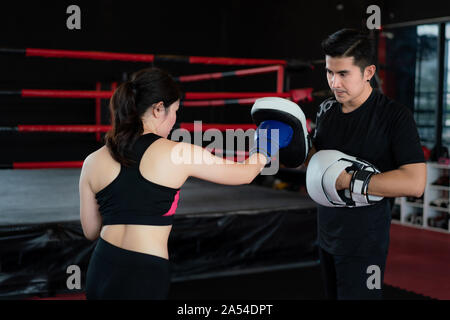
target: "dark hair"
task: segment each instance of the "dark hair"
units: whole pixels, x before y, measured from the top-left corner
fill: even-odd
[[[354,64],[360,67],[362,73],[366,67],[375,63],[375,48],[374,41],[369,33],[362,32],[354,29],[343,29],[334,33],[322,42],[322,48],[326,55],[333,57],[354,57]]]
[[[143,132],[143,124],[141,118],[148,108],[162,100],[167,114],[169,106],[181,98],[181,92],[178,85],[169,74],[162,70],[157,68],[147,68],[134,73],[129,81],[122,83],[115,91],[110,101],[110,109],[112,116],[112,127],[105,136],[106,145],[114,159],[125,166],[129,166],[135,162],[129,152],[136,141]]]

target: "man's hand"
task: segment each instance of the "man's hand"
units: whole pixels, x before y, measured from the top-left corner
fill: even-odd
[[[344,170],[339,176],[337,180],[336,181],[336,190],[340,190],[349,189],[350,187],[350,183],[352,175],[348,173]]]

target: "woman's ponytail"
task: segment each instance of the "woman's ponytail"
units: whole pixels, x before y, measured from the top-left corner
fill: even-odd
[[[131,147],[137,139],[143,132],[143,127],[141,118],[137,108],[136,101],[137,90],[133,82],[127,81],[119,86],[114,93],[110,101],[110,110],[113,117],[112,129],[106,134],[106,144],[115,160],[125,165],[130,166],[134,161],[130,158],[129,151]]]

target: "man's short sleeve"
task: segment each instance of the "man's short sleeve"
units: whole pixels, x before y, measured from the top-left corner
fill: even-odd
[[[325,100],[320,104],[318,111],[316,115],[315,126],[314,130],[311,133],[310,137],[313,144],[316,148],[319,143],[317,134],[320,129],[321,124],[321,120],[324,115],[333,105],[336,101],[331,98],[329,98]]]
[[[319,123],[319,116],[317,112],[316,116],[314,129],[311,131],[310,136],[311,142],[314,144],[312,145],[316,145],[317,132]]]
[[[392,138],[391,142],[393,158],[396,166],[399,167],[408,164],[425,162],[424,155],[416,125],[412,112],[406,107],[399,105],[397,114],[393,122],[392,133]]]

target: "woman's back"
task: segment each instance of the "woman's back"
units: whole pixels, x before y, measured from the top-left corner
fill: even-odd
[[[171,225],[166,225],[162,226],[152,225],[115,224],[103,226],[100,235],[104,240],[114,245],[124,249],[155,255],[168,259],[167,242],[171,229]],[[155,184],[174,189],[180,189],[187,177],[182,166],[178,166],[169,161],[171,152],[176,143],[161,137],[149,146],[142,157],[139,167],[139,171],[143,178]],[[113,159],[106,147],[102,147],[91,155],[89,163],[91,175],[89,179],[92,191],[96,194],[108,187],[116,180],[121,171],[121,165]],[[134,192],[134,189],[129,189],[121,192]]]

